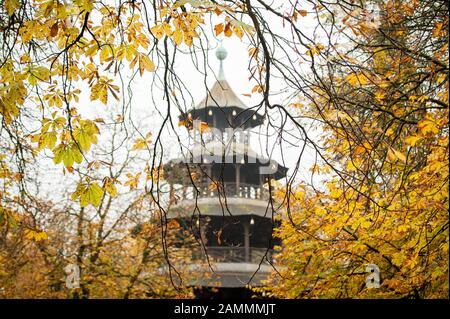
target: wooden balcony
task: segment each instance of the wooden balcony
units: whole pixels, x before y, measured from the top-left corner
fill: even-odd
[[[174,187],[172,195],[179,199],[184,200],[195,199],[198,189],[198,196],[202,198],[217,197],[225,197],[240,198],[264,200],[268,200],[270,195],[268,189],[259,185],[230,183],[213,183],[196,183],[196,189],[193,185],[188,186],[184,186],[177,188]]]
[[[205,249],[198,250],[193,252],[193,256],[194,260],[197,259],[206,260],[207,255],[210,261],[210,262],[221,263],[246,263],[266,265],[270,265],[273,261],[273,249],[262,248],[244,247],[214,246],[216,247],[206,247],[206,252]]]

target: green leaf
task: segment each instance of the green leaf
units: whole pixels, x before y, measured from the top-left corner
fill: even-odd
[[[54,155],[54,156],[53,160],[55,164],[58,164],[62,162],[65,149],[65,145],[63,144],[59,144],[59,145],[55,147],[52,151]]]
[[[77,189],[71,196],[72,200],[75,200],[79,198],[81,207],[85,207],[90,204],[96,207],[100,205],[104,192],[98,184],[94,182],[84,182],[77,185]]]
[[[72,167],[75,161],[78,164],[82,162],[83,158],[81,153],[78,147],[75,143],[71,142],[70,144],[62,144],[62,143],[55,147],[52,151],[54,155],[53,161],[56,164],[63,162],[65,167]]]
[[[71,148],[66,148],[66,149],[63,154],[63,162],[66,167],[72,167],[74,162],[73,153]]]

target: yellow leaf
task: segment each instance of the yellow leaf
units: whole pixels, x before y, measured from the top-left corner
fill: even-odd
[[[37,242],[39,241],[48,239],[48,236],[46,232],[42,231],[35,231],[30,229],[26,229],[24,233],[26,239],[32,240]]]
[[[170,24],[166,23],[163,23],[163,29],[164,33],[168,36],[171,36],[173,32],[171,28]]]
[[[189,46],[192,46],[193,42],[193,37],[186,32],[184,32],[184,43]]]
[[[418,124],[419,131],[424,135],[432,134],[436,134],[439,133],[439,130],[434,122],[435,121],[433,121],[429,119],[427,119],[420,121]]]
[[[392,128],[388,128],[385,133],[385,135],[389,137],[390,136],[394,133],[394,130]]]
[[[91,100],[93,100],[100,99],[100,100],[103,104],[107,104],[107,87],[101,83],[98,83],[94,85],[91,90],[91,97],[90,95]]]
[[[129,186],[130,190],[133,190],[138,186],[141,174],[142,173],[139,173],[134,176],[132,174],[128,173],[127,174],[128,179],[124,184],[125,186]]]
[[[40,66],[38,67],[34,67],[30,68],[30,72],[28,78],[29,83],[34,86],[35,85],[36,85],[38,81],[48,81],[50,78],[50,72],[46,67]]]
[[[406,163],[406,159],[405,155],[404,155],[400,152],[394,149],[395,150],[393,150],[397,158],[404,163]]]
[[[395,154],[394,153],[390,148],[387,153],[387,157],[390,162],[395,162],[396,158]]]
[[[308,47],[310,49],[306,51],[306,55],[312,56],[316,54],[319,54],[325,47],[325,46],[321,44],[317,44],[317,45]]]
[[[242,29],[239,27],[234,27],[233,32],[234,30],[235,35],[241,39],[242,38],[244,33]]]
[[[353,161],[348,161],[347,164],[347,170],[351,171],[352,172],[357,170],[358,168],[355,164],[355,162]]]
[[[31,62],[31,59],[29,55],[27,54],[25,54],[20,57],[20,62],[22,63],[26,63]]]
[[[305,17],[307,15],[307,11],[305,10],[298,10],[299,14],[303,17]]]
[[[148,144],[151,143],[151,138],[152,134],[150,133],[148,133],[145,138],[138,138],[135,142],[132,148],[132,150],[139,150],[144,148],[147,147]]]
[[[91,91],[90,99],[93,101],[99,99],[103,104],[107,104],[108,98],[108,90],[113,96],[116,100],[120,100],[117,94],[119,91],[119,87],[113,84],[112,85],[112,80],[105,77],[102,77],[92,86]]]
[[[94,8],[94,1],[92,0],[75,0],[74,2],[79,8],[80,12],[84,11],[89,12]]]
[[[145,70],[149,71],[150,72],[154,72],[155,70],[155,66],[153,62],[147,55],[141,54],[139,60],[139,67],[140,75],[142,76]]]
[[[372,147],[369,142],[366,141],[363,143],[363,147],[367,150],[369,151],[372,150]]]
[[[253,47],[249,49],[248,52],[250,57],[254,57],[256,56],[258,51],[257,48]]]
[[[117,196],[117,189],[116,187],[110,178],[105,178],[104,181],[104,187],[103,187],[110,196],[113,197]]]
[[[382,91],[378,91],[375,93],[375,97],[378,101],[382,101],[385,97],[385,93]]]
[[[49,132],[43,133],[41,134],[38,143],[39,143],[38,146],[39,149],[50,148],[48,149],[53,149],[57,141],[56,132],[52,131],[53,132]]]
[[[92,144],[97,144],[97,136],[99,132],[97,125],[93,121],[87,120],[80,121],[80,126],[75,129],[73,134],[75,139],[83,151],[88,151]]]
[[[420,103],[421,103],[427,100],[429,98],[427,96],[423,95],[419,97],[418,97],[417,101]]]
[[[346,81],[353,86],[369,84],[369,80],[363,73],[357,72],[359,73],[353,73],[349,74],[346,78]]]
[[[397,228],[397,231],[401,233],[408,231],[410,228],[411,227],[407,224],[401,224],[403,225],[399,225]]]
[[[411,146],[415,146],[415,145],[421,138],[417,136],[409,136],[405,139],[405,143]]]
[[[333,190],[331,193],[330,191],[330,195],[331,197],[336,199],[340,197],[342,193],[342,191],[338,189]]]
[[[110,46],[106,45],[107,46],[104,46],[100,52],[100,63],[104,63],[106,61],[110,61],[113,54],[112,50]]]
[[[151,33],[159,40],[164,36],[164,31],[162,25],[156,25],[150,29]]]
[[[404,163],[406,163],[406,158],[402,153],[398,151],[393,148],[390,148],[388,151],[387,155],[388,159],[392,162],[395,162],[397,159],[403,162]]]
[[[177,28],[173,33],[172,38],[176,45],[180,45],[182,42],[183,38],[183,34],[182,30]]]
[[[21,7],[21,4],[19,0],[4,0],[4,6],[9,16],[12,16],[15,10]]]
[[[127,60],[128,61],[130,62],[135,58],[136,50],[135,46],[130,44],[125,46],[125,56]]]
[[[263,88],[264,88],[263,86],[258,84],[259,85],[255,85],[252,90],[252,93],[258,92],[259,93],[263,92]]]

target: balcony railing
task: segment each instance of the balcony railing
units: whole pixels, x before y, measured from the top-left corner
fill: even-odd
[[[215,183],[196,183],[196,186],[199,192],[199,197],[205,198],[212,197],[230,197],[254,199],[268,200],[270,195],[269,190],[259,185],[246,184],[242,183],[238,184],[234,183]],[[181,186],[183,187],[173,189],[173,195],[180,199],[195,199],[197,190],[192,186]]]
[[[204,249],[195,251],[193,255],[194,259],[200,259],[205,260],[207,255],[210,261],[214,262],[231,263],[244,263],[244,262],[256,264],[270,264],[269,261],[273,263],[273,250],[265,248],[254,248],[250,247],[246,249],[245,247],[227,247],[206,247],[206,253]]]
[[[237,129],[236,130],[230,129],[231,130],[209,132],[207,131],[202,134],[202,142],[207,143],[213,141],[220,141],[224,143],[224,145],[228,145],[232,142],[247,144],[249,143],[250,136],[250,132]]]

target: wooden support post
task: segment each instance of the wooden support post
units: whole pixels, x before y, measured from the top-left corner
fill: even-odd
[[[241,165],[239,164],[235,164],[236,180],[236,197],[237,195],[239,198],[240,193],[239,195],[240,183],[240,169]]]
[[[244,222],[243,220],[244,226],[244,239],[245,257],[245,262],[250,262],[250,238],[249,223],[246,219]]]

